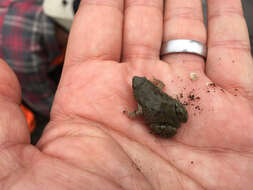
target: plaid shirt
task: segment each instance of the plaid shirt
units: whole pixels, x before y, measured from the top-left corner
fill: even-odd
[[[0,0],[0,57],[6,61],[10,65],[17,75],[22,87],[22,98],[31,108],[43,114],[48,115],[50,110],[56,86],[47,75],[50,63],[61,53],[55,38],[54,24],[44,14],[42,10],[42,0]]]

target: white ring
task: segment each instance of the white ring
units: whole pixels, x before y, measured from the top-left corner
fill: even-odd
[[[161,56],[162,56],[173,53],[191,53],[199,55],[204,57],[205,59],[207,55],[207,49],[205,45],[197,41],[193,40],[182,39],[178,39],[176,40],[170,40],[162,44],[161,51]]]

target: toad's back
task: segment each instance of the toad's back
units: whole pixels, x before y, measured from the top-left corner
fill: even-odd
[[[180,125],[180,122],[176,114],[175,109],[176,100],[175,100],[162,91],[156,86],[151,82],[144,77],[133,77],[133,82],[134,96],[139,105],[142,107],[143,115],[144,118],[146,122],[150,124],[153,123],[161,123],[170,124],[176,127]]]

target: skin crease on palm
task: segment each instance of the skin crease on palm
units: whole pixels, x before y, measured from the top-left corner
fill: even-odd
[[[0,66],[0,111],[0,148],[0,189],[5,190],[84,189],[128,190],[171,189],[182,189],[193,190],[204,189],[249,190],[253,187],[253,67],[246,25],[242,15],[241,1],[237,0],[208,0],[208,27],[206,32],[203,22],[200,0],[165,0],[103,0],[99,1],[83,0],[71,30],[63,73],[51,113],[51,120],[36,147],[30,144],[30,139],[25,120],[18,106],[21,98],[20,88],[16,76],[2,60]],[[178,134],[171,139],[160,139],[151,134],[142,119],[130,119],[121,112],[127,108],[134,110],[137,106],[132,93],[131,80],[134,75],[145,76],[150,79],[154,77],[166,83],[164,91],[174,97],[180,93],[187,94],[194,88],[195,94],[201,98],[198,103],[200,110],[188,105],[189,121],[178,130]],[[188,54],[171,54],[160,59],[159,54],[161,42],[178,38],[197,40],[205,44],[208,38],[208,55],[206,62],[199,56]],[[217,90],[207,93],[207,82],[214,82]],[[193,72],[198,75],[198,80],[192,81],[189,76]]]

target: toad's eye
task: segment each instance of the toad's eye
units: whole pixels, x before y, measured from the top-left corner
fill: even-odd
[[[176,103],[175,106],[175,111],[177,116],[180,120],[182,122],[187,122],[188,116],[188,114],[186,110],[180,103]]]

